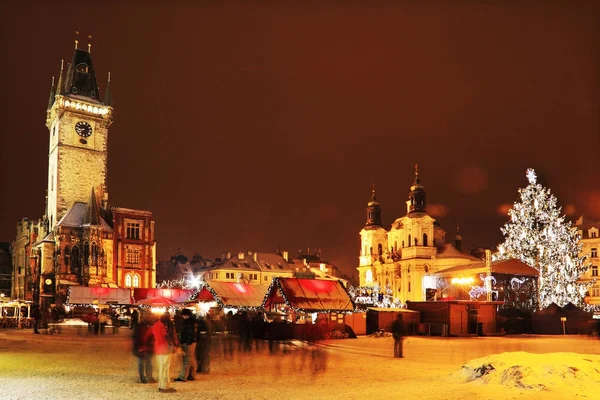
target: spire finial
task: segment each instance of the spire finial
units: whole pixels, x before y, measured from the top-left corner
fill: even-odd
[[[62,74],[64,63],[64,59],[61,59],[61,76]]]
[[[88,43],[88,53],[91,53],[91,45],[92,44]],[[88,39],[92,40],[90,39],[92,39],[92,35],[90,33],[88,36]]]
[[[418,163],[416,163],[414,167],[415,169],[415,178],[414,182],[415,184],[419,184],[420,182],[418,167]]]
[[[374,200],[376,199],[375,190],[375,182],[373,182],[372,185],[372,199]]]
[[[78,49],[78,41],[79,40],[75,39],[75,49]],[[79,31],[77,31],[75,33],[77,37],[79,35]]]

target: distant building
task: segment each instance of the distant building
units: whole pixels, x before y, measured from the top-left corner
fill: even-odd
[[[18,222],[16,236],[12,244],[12,298],[34,301],[46,308],[51,304],[65,302],[69,286],[135,287],[150,288],[155,287],[156,244],[152,212],[111,206],[108,202],[107,178],[108,130],[113,121],[113,109],[111,105],[110,75],[105,96],[101,99],[89,46],[87,51],[75,47],[72,60],[64,73],[62,66],[56,86],[52,85],[46,114],[46,125],[49,131],[48,182],[45,214],[38,221],[25,218]]]
[[[12,271],[11,254],[10,243],[6,242],[0,242],[0,296],[3,296],[7,300],[9,300],[11,295],[12,277]]]
[[[580,281],[585,281],[596,280],[596,282],[589,290],[588,295],[585,299],[586,304],[600,306],[600,277],[599,273],[600,261],[600,221],[581,216],[575,223],[574,226],[578,231],[581,237],[581,241],[583,245],[582,254],[588,254],[588,262],[591,262],[591,268],[585,274],[580,277]]]
[[[457,265],[467,264],[477,259],[462,251],[462,237],[457,233],[454,244],[446,243],[445,238],[446,233],[427,212],[426,193],[419,176],[417,167],[415,167],[415,178],[408,197],[406,215],[396,219],[388,231],[382,226],[381,207],[375,196],[375,188],[373,188],[371,200],[367,206],[367,219],[365,227],[360,232],[361,242],[358,271],[360,287],[378,287],[399,302],[428,300],[434,296],[436,289],[433,274],[437,271]]]

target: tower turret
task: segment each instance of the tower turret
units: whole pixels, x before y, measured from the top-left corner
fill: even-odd
[[[371,200],[369,202],[366,209],[367,214],[367,218],[365,228],[373,226],[380,227],[382,226],[381,217],[381,207],[379,202],[377,201],[375,191],[375,184],[373,183]]]
[[[414,182],[409,193],[409,198],[407,202],[408,214],[419,212],[426,213],[426,193],[422,184],[421,186],[418,170],[418,164],[415,164],[415,177]]]

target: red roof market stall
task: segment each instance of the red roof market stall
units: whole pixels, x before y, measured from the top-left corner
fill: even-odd
[[[303,338],[312,335],[314,324],[319,325],[319,329],[324,335],[333,337],[338,334],[355,337],[351,329],[347,329],[345,318],[345,313],[351,313],[355,310],[355,306],[348,293],[340,281],[297,278],[274,278],[268,290],[263,303],[263,308],[268,311],[282,311],[287,313],[288,322],[291,322],[292,336],[296,338]]]
[[[212,301],[216,302],[218,306],[225,308],[252,309],[260,308],[265,297],[267,286],[261,285],[252,285],[243,283],[227,282],[212,282],[203,284],[196,297],[192,300],[205,301]]]
[[[353,312],[355,308],[354,304],[348,293],[341,282],[333,280],[326,280],[295,278],[274,278],[272,283],[269,288],[263,303],[263,308],[268,309],[272,309],[278,304],[284,304],[296,311],[311,313],[344,312]]]
[[[148,299],[156,297],[163,297],[171,300],[177,303],[184,303],[190,300],[190,299],[194,293],[194,290],[188,289],[168,289],[160,288],[162,289],[144,288],[135,288],[133,296],[135,304],[145,299]]]
[[[67,299],[67,303],[72,305],[76,304],[85,305],[95,305],[118,304],[124,305],[133,303],[131,296],[131,290],[122,288],[95,287],[75,286],[71,286],[69,289],[69,294]]]

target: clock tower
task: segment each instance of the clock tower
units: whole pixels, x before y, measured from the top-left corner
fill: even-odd
[[[75,202],[88,202],[91,190],[95,192],[102,207],[107,206],[108,196],[106,183],[107,177],[107,157],[108,129],[112,122],[113,110],[110,103],[110,74],[103,102],[100,97],[89,44],[87,51],[77,48],[77,41],[72,59],[64,73],[62,63],[57,85],[52,87],[47,110],[46,125],[49,130],[49,161],[46,217],[51,231]]]

